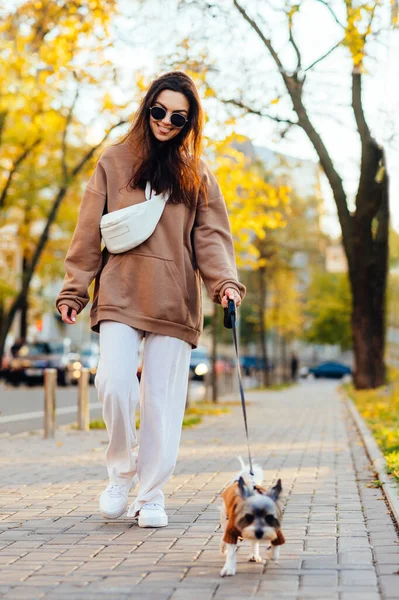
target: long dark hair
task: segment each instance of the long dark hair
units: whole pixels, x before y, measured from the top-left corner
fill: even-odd
[[[141,102],[128,132],[119,140],[118,144],[126,142],[137,158],[131,178],[127,185],[133,188],[145,189],[145,183],[148,179],[157,194],[170,191],[170,203],[183,203],[190,208],[194,208],[197,193],[202,193],[206,199],[206,187],[201,175],[200,162],[202,150],[202,132],[204,120],[204,115],[197,89],[194,82],[188,75],[181,71],[171,71],[160,76],[152,82]],[[188,121],[175,137],[167,141],[162,142],[156,139],[151,130],[149,122],[150,107],[154,105],[158,96],[164,89],[182,93],[187,99],[189,103]]]

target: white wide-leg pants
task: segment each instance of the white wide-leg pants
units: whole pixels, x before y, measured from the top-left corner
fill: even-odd
[[[113,321],[101,321],[100,326],[100,359],[95,380],[99,398],[103,405],[103,415],[109,438],[109,443],[106,452],[106,462],[110,483],[124,484],[130,481],[137,473],[139,480],[138,494],[130,514],[138,510],[147,502],[153,502],[164,506],[163,486],[171,476],[176,464],[186,400],[191,352],[191,344],[177,338],[149,332],[145,333],[143,369],[140,383],[137,377],[140,344],[145,332]],[[135,424],[135,409],[140,400],[140,434],[138,443]]]

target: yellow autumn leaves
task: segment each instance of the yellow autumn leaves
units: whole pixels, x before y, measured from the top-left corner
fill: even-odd
[[[287,208],[289,201],[289,188],[283,185],[279,186],[268,181],[267,173],[264,166],[245,155],[240,146],[246,139],[233,133],[220,141],[208,141],[208,151],[212,150],[214,158],[213,170],[222,190],[229,212],[232,231],[235,242],[238,268],[245,266],[254,268],[258,266],[259,251],[256,242],[265,237],[267,231],[284,226],[285,222],[283,213]]]
[[[357,2],[353,0],[345,0],[346,16],[347,20],[343,42],[343,45],[349,49],[352,57],[354,68],[359,71],[363,71],[364,67],[363,63],[365,56],[365,48],[367,39],[373,29],[371,28],[376,9],[382,2],[379,0],[375,0],[372,2]]]
[[[136,85],[130,96],[121,103],[114,101],[118,94],[113,76],[115,72],[105,53],[112,40],[107,34],[110,23],[117,11],[116,0],[77,0],[72,3],[60,3],[55,0],[29,0],[22,3],[0,23],[0,164],[0,212],[2,225],[11,225],[19,240],[24,263],[29,264],[40,242],[41,231],[49,218],[54,235],[50,235],[42,251],[39,274],[42,281],[62,270],[62,261],[53,258],[63,256],[66,244],[72,232],[81,195],[81,185],[87,178],[104,143],[95,152],[90,143],[90,126],[82,116],[80,97],[96,96],[97,108],[93,113],[104,129],[103,143],[118,120],[127,119],[129,109],[134,110],[138,97],[146,91],[151,80],[139,73],[135,73]],[[243,138],[233,133],[222,140],[207,143],[213,169],[222,189],[229,211],[235,241],[238,266],[257,268],[260,264],[257,240],[264,238],[268,231],[284,227],[289,201],[288,187],[274,184],[262,165],[249,159],[239,148]],[[201,55],[191,56],[188,40],[179,50],[179,63],[172,68],[182,68],[194,78],[204,101],[211,101],[217,95],[209,84]],[[235,118],[226,117],[227,132],[232,130]],[[57,205],[59,194],[65,195],[65,199]]]
[[[345,386],[347,391],[370,428],[387,461],[388,471],[399,481],[399,395],[398,372],[393,370],[390,373],[390,383],[386,386],[373,390],[363,390],[355,391],[352,385]]]

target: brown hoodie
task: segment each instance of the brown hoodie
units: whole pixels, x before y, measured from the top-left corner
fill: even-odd
[[[244,299],[246,292],[245,286],[238,282],[233,243],[226,205],[217,181],[207,165],[202,162],[202,168],[208,191],[208,207],[202,195],[198,194],[196,209],[191,210],[183,204],[166,203],[165,208],[153,234],[139,246],[122,254],[111,254],[105,249],[101,252],[101,238],[99,224],[107,201],[107,212],[145,201],[144,190],[126,188],[135,158],[127,144],[123,143],[106,149],[100,158],[84,192],[76,228],[65,261],[66,273],[62,288],[56,300],[57,309],[64,304],[81,312],[89,300],[88,287],[95,277],[95,287],[90,316],[92,330],[98,332],[100,320],[114,320],[139,329],[175,337],[190,342],[195,349],[203,328],[201,277],[212,300],[220,304],[225,289],[232,286]]]

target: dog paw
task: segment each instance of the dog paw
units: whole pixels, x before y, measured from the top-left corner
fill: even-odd
[[[271,556],[271,560],[277,564],[278,564],[280,556],[280,548],[278,547],[273,547]]]
[[[248,560],[250,562],[261,563],[263,562],[262,557],[258,554],[251,553],[250,555],[249,553]]]
[[[227,576],[231,576],[235,575],[236,571],[236,569],[237,568],[226,565],[223,565],[225,566],[221,569],[220,574],[222,577]]]

